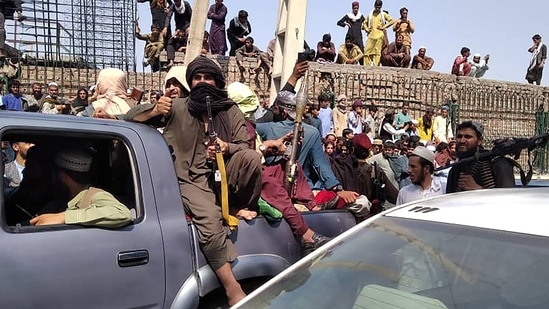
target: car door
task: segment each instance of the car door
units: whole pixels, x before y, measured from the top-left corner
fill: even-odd
[[[148,308],[163,306],[165,281],[163,247],[160,229],[148,166],[139,164],[148,161],[136,159],[144,155],[144,150],[138,135],[133,131],[124,127],[109,126],[107,132],[105,126],[92,121],[72,122],[53,116],[35,120],[0,117],[0,136],[13,131],[21,132],[40,130],[40,134],[57,134],[62,138],[65,133],[93,137],[109,134],[125,143],[129,152],[136,195],[136,218],[131,225],[116,229],[62,225],[43,227],[8,227],[2,214],[0,234],[0,308]],[[3,196],[0,200],[0,208],[4,209],[6,205]]]

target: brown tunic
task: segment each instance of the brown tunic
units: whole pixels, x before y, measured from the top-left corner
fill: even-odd
[[[198,231],[199,240],[205,255],[215,271],[228,262],[236,259],[237,255],[236,249],[231,241],[227,238],[227,230],[222,219],[221,208],[216,203],[216,195],[214,191],[213,173],[212,168],[207,162],[206,132],[203,119],[192,116],[187,107],[187,99],[177,99],[173,101],[172,111],[166,118],[166,125],[164,131],[164,136],[168,144],[173,150],[172,155],[185,209],[191,214],[194,223]],[[227,112],[232,134],[229,144],[228,152],[225,156],[229,190],[230,207],[256,209],[261,190],[261,166],[260,155],[255,151],[249,148],[244,115],[234,104]],[[127,116],[132,118],[136,115],[153,107],[153,105],[142,105],[138,110],[130,111]],[[148,122],[153,125],[160,126],[160,116]]]

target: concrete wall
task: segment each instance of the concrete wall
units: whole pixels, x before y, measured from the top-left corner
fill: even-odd
[[[325,92],[335,97],[340,94],[346,94],[349,98],[375,99],[377,105],[383,109],[388,107],[399,108],[404,101],[410,103],[412,116],[416,118],[421,116],[426,107],[433,107],[437,109],[443,104],[451,103],[455,105],[459,115],[459,120],[473,119],[482,122],[485,126],[488,139],[510,136],[526,136],[533,135],[535,131],[535,113],[540,108],[547,108],[549,97],[549,88],[516,83],[459,77],[442,73],[382,67],[365,67],[353,65],[334,65],[310,63],[309,84],[310,98],[315,100],[320,93]],[[57,68],[33,66],[22,66],[21,79],[24,90],[34,81],[45,83],[55,80],[61,87],[60,91],[66,96],[75,95],[79,86],[89,86],[95,83],[95,78],[99,70],[95,69]],[[261,96],[269,96],[269,78],[263,70],[256,72],[256,60],[247,58],[244,62],[246,69],[244,73],[245,81]],[[139,72],[128,74],[129,87],[134,86],[145,89],[162,89],[165,72],[150,73]],[[229,82],[239,81],[241,76],[234,58],[224,57],[215,57],[222,67]]]

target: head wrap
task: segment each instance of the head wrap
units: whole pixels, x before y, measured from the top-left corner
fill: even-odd
[[[184,87],[183,92],[184,92],[188,93],[190,89],[188,82],[187,84],[186,75],[187,67],[185,66],[172,66],[170,70],[167,73],[164,80],[164,85],[167,86],[167,82],[171,79],[174,78]]]
[[[224,76],[219,65],[214,61],[204,56],[197,56],[194,60],[190,62],[187,68],[186,77],[187,82],[189,86],[192,86],[192,82],[194,75],[198,73],[209,74],[214,78],[217,88],[224,89],[226,85],[226,81]]]
[[[254,113],[258,108],[260,104],[259,100],[257,96],[253,90],[248,86],[239,82],[232,82],[227,88],[229,98],[235,102],[248,120],[254,120]]]
[[[97,97],[97,101],[93,102],[93,108],[103,108],[108,114],[125,114],[133,106],[128,99],[127,90],[126,73],[120,69],[112,68],[108,68],[101,70],[97,78],[96,89]]]

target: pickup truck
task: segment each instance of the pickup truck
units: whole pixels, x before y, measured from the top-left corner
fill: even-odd
[[[60,115],[48,115],[18,112],[0,112],[0,141],[30,141],[43,150],[42,162],[52,162],[52,154],[64,147],[82,145],[94,150],[92,172],[94,185],[112,193],[131,210],[133,217],[131,225],[116,229],[109,229],[71,225],[57,225],[38,227],[21,224],[8,224],[6,187],[4,183],[0,203],[0,242],[3,246],[0,250],[0,308],[214,308],[224,303],[224,293],[216,276],[207,263],[198,245],[195,227],[185,212],[170,152],[164,138],[157,130],[145,125],[121,121],[92,119]],[[245,289],[252,290],[300,259],[300,245],[285,221],[271,223],[261,216],[250,222],[241,221],[237,230],[230,235],[240,254],[233,266],[234,273]],[[328,236],[336,236],[356,224],[354,216],[346,211],[322,211],[302,214],[312,228]],[[39,194],[40,185],[32,194]],[[31,165],[29,158],[26,165],[28,170]]]

